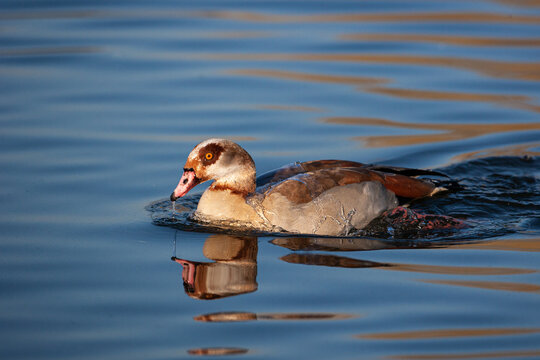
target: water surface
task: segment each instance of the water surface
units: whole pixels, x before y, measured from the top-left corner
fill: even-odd
[[[5,1],[0,4],[0,328],[1,359],[171,359],[226,355],[230,358],[399,359],[540,358],[540,256],[538,160],[540,145],[540,4],[536,1],[275,1],[218,1],[179,2],[108,1],[90,5],[67,1]],[[210,137],[225,137],[239,142],[252,154],[260,174],[293,161],[333,158],[423,168],[439,168],[463,182],[465,190],[414,203],[417,209],[470,221],[475,225],[452,234],[398,234],[338,239],[231,233],[155,221],[170,218],[170,208],[155,209],[176,185],[183,162],[195,143]]]

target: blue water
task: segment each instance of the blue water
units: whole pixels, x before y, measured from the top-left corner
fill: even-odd
[[[94,6],[72,1],[2,1],[0,10],[0,359],[171,359],[226,355],[230,358],[395,359],[540,358],[540,244],[538,156],[540,152],[540,8],[535,1],[331,1],[190,1],[94,2]],[[472,221],[475,226],[447,236],[382,237],[335,239],[239,234],[159,223],[151,205],[165,201],[178,181],[186,156],[197,143],[212,136],[235,139],[253,155],[259,174],[295,161],[334,158],[411,167],[443,169],[466,186],[463,191],[415,203],[418,209]]]

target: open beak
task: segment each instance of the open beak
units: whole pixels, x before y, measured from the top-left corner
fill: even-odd
[[[174,201],[179,198],[182,197],[190,191],[195,186],[200,183],[200,179],[195,175],[194,169],[184,169],[183,174],[177,186],[170,196],[170,201]]]

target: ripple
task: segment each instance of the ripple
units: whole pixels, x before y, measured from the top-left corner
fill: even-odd
[[[465,249],[484,250],[507,251],[534,252],[540,252],[540,238],[526,238],[524,239],[498,239],[490,241],[476,243],[466,244],[461,244],[457,245],[452,249]]]
[[[527,334],[536,333],[540,332],[540,329],[536,328],[481,328],[466,328],[462,329],[434,329],[414,331],[392,332],[365,334],[358,335],[357,337],[367,339],[390,340],[410,340],[423,339],[444,338],[490,336],[501,336]]]
[[[531,98],[525,95],[458,92],[410,89],[383,87],[377,85],[389,83],[390,79],[370,77],[346,76],[329,75],[276,70],[254,69],[241,69],[228,71],[229,73],[246,76],[252,76],[282,79],[292,81],[317,82],[334,84],[355,85],[359,87],[359,91],[394,97],[430,101],[450,101],[473,102],[483,102],[490,103],[496,106],[510,107],[535,112],[540,112],[540,106],[534,105]]]
[[[89,54],[98,53],[103,51],[101,48],[93,46],[59,46],[55,47],[38,47],[20,48],[4,49],[0,49],[0,56],[9,57],[36,56],[49,56],[58,55],[81,54]]]
[[[450,280],[418,280],[427,283],[443,285],[449,285],[467,287],[482,289],[502,291],[518,292],[535,293],[540,294],[540,285],[522,283],[510,282],[475,281]]]
[[[473,159],[477,159],[489,157],[516,156],[523,157],[535,157],[540,156],[540,151],[534,150],[540,148],[540,142],[533,142],[531,143],[522,143],[524,144],[506,146],[485,148],[485,149],[462,153],[458,155],[453,156],[451,160],[453,162],[457,162],[468,161]]]
[[[315,107],[298,106],[288,105],[258,105],[257,108],[269,110],[293,111],[308,112],[326,112],[326,110],[321,108]]]
[[[540,356],[540,350],[517,350],[513,351],[504,351],[482,352],[460,353],[454,354],[444,353],[422,354],[401,355],[387,356],[388,359],[405,360],[448,360],[471,359],[505,358],[528,357],[536,357]]]
[[[472,71],[489,77],[496,78],[514,79],[528,81],[540,81],[540,66],[535,62],[512,62],[478,59],[474,58],[413,55],[361,53],[336,53],[332,54],[322,53],[300,53],[296,54],[290,53],[245,53],[239,54],[223,53],[221,54],[211,54],[199,55],[193,54],[193,58],[230,61],[234,60],[247,61],[301,61],[334,62],[371,63],[400,65],[431,66],[462,69]]]
[[[423,42],[449,45],[470,46],[488,46],[511,47],[540,47],[540,38],[530,38],[484,37],[445,35],[416,34],[375,33],[377,34],[345,34],[338,37],[343,40],[364,41],[404,42]]]
[[[447,12],[441,13],[435,12],[413,13],[380,13],[318,14],[303,15],[295,14],[274,14],[258,12],[230,11],[205,11],[197,13],[202,17],[239,21],[252,22],[287,23],[314,23],[337,22],[391,22],[395,23],[410,22],[427,22],[488,23],[505,23],[536,24],[540,23],[540,17],[532,15],[509,14],[505,14],[474,12]]]
[[[462,140],[491,134],[515,132],[523,132],[540,130],[540,123],[536,122],[526,123],[480,123],[476,124],[466,123],[442,123],[438,124],[430,123],[422,123],[400,122],[390,120],[373,118],[353,117],[332,117],[320,119],[323,122],[333,124],[373,126],[436,131],[442,132],[437,134],[377,136],[366,136],[354,137],[355,140],[363,141],[365,147],[374,147],[372,148],[412,145]]]
[[[534,112],[540,112],[540,106],[529,103],[533,100],[529,97],[524,95],[475,93],[426,90],[411,89],[380,87],[372,87],[364,90],[367,92],[391,96],[401,98],[432,101],[450,101],[473,102],[483,102],[490,103],[497,106],[511,107]]]
[[[280,70],[260,69],[238,69],[228,71],[228,73],[239,75],[250,76],[265,77],[288,80],[301,81],[318,82],[322,83],[341,84],[362,86],[383,84],[389,82],[389,80],[383,78],[371,77],[345,76],[331,75],[307,73]]]

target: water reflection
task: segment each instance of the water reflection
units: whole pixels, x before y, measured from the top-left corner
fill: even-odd
[[[410,340],[423,339],[444,338],[488,336],[499,336],[514,335],[536,333],[540,332],[540,329],[536,328],[464,328],[462,329],[434,329],[414,331],[390,332],[372,333],[357,335],[357,337],[365,339],[390,340]]]
[[[367,136],[355,137],[354,139],[364,142],[366,147],[385,147],[424,144],[436,142],[455,141],[492,134],[512,132],[519,132],[540,130],[540,123],[536,122],[526,123],[480,123],[476,124],[466,123],[423,123],[399,122],[390,120],[358,117],[334,117],[322,119],[323,122],[334,124],[374,126],[388,127],[408,129],[414,129],[439,132],[426,136],[425,134],[419,135],[400,135],[378,136]]]
[[[416,264],[384,263],[355,259],[347,257],[333,255],[301,253],[302,254],[295,253],[284,256],[280,259],[286,262],[297,264],[347,268],[380,268],[384,270],[435,274],[454,275],[478,276],[493,275],[510,275],[535,273],[537,270],[516,268],[488,267],[454,266],[447,266]],[[519,285],[512,283],[503,283],[508,284]],[[428,281],[437,283],[436,281]]]
[[[279,259],[287,263],[341,268],[378,268],[382,270],[440,275],[479,276],[494,276],[536,273],[535,269],[501,267],[451,266],[370,261],[329,254],[312,253],[308,251],[346,251],[350,252],[371,250],[440,247],[472,248],[517,249],[524,251],[537,251],[540,241],[536,239],[514,240],[468,244],[438,243],[428,242],[388,241],[358,238],[312,238],[293,237],[272,239],[269,243],[296,251],[307,251],[300,253],[296,252],[284,256]],[[214,262],[199,262],[173,257],[173,260],[182,266],[182,276],[185,292],[191,297],[197,299],[216,299],[253,292],[257,290],[257,257],[258,245],[256,237],[243,237],[220,234],[213,234],[206,239],[203,248],[203,255]],[[196,321],[209,322],[225,322],[286,319],[336,319],[351,316],[342,314],[299,313],[287,314],[278,313],[268,314],[259,314],[248,312],[221,312],[194,317]],[[428,279],[419,281],[427,283],[471,287],[497,290],[540,293],[540,285],[506,282],[451,280]]]
[[[203,356],[215,356],[236,355],[240,355],[248,353],[250,349],[231,347],[215,347],[211,348],[199,348],[187,350],[190,355]]]
[[[115,19],[130,18],[138,19],[143,18],[157,19],[186,18],[200,18],[221,19],[246,22],[285,23],[317,23],[340,22],[370,22],[415,23],[424,22],[477,23],[522,24],[530,24],[534,25],[540,23],[540,16],[515,13],[511,14],[490,12],[469,12],[465,11],[453,12],[408,12],[348,13],[304,14],[269,13],[228,10],[210,10],[192,11],[184,9],[179,9],[173,8],[112,9],[102,8],[98,10],[93,9],[77,10],[60,10],[34,11],[30,9],[23,11],[3,11],[0,15],[0,19],[5,20],[40,19],[102,19],[111,18]],[[509,3],[513,6],[519,5],[520,2],[512,1],[503,1]]]
[[[469,249],[486,250],[509,251],[534,252],[540,252],[540,238],[517,238],[515,239],[498,239],[490,241],[466,244],[455,244],[457,245],[451,248],[455,249]]]
[[[293,14],[275,14],[256,12],[230,11],[202,11],[197,14],[203,17],[232,20],[237,21],[278,23],[312,23],[335,22],[391,22],[395,23],[406,22],[453,22],[496,23],[509,23],[536,24],[540,22],[540,16],[528,15],[512,14],[512,17],[505,14],[474,12],[448,12],[400,13],[350,13],[346,14],[342,13],[305,15]]]
[[[197,37],[216,39],[238,39],[263,38],[272,36],[272,34],[268,32],[260,31],[223,31],[219,32],[212,32],[200,34],[197,34]]]
[[[531,143],[525,143],[517,145],[504,146],[500,147],[492,147],[480,150],[473,151],[459,154],[452,157],[451,162],[461,162],[481,158],[490,157],[513,156],[520,156],[518,157],[528,156],[529,157],[540,156],[540,151],[534,150],[540,148],[540,142],[533,142]]]
[[[207,314],[194,317],[194,320],[202,322],[240,322],[262,320],[296,321],[317,320],[340,320],[353,318],[357,316],[348,314],[326,313],[262,313],[240,312],[221,312],[217,313]]]
[[[373,41],[396,42],[424,42],[450,45],[469,46],[484,46],[539,47],[540,45],[540,38],[502,38],[465,36],[447,35],[415,34],[374,33],[372,34],[343,34],[339,39],[357,41]]]
[[[535,293],[540,294],[540,286],[533,284],[510,282],[479,281],[450,280],[419,280],[426,283],[445,285],[449,285],[467,287],[482,289],[516,292],[520,292]]]
[[[421,354],[401,355],[387,356],[388,359],[405,360],[431,360],[476,359],[502,358],[535,357],[540,356],[540,350],[518,350],[516,351],[503,351],[481,352],[462,353],[454,354],[443,353]]]
[[[325,112],[326,110],[321,108],[315,107],[298,106],[286,105],[261,105],[256,107],[260,109],[271,110],[293,111],[308,112]],[[293,154],[295,153],[291,153],[291,155]]]
[[[384,84],[391,82],[391,80],[385,78],[329,75],[279,70],[255,69],[242,69],[229,71],[229,73],[246,76],[252,76],[273,78],[293,81],[316,82],[335,84],[356,85],[358,89],[365,92],[401,98],[429,101],[450,101],[473,102],[483,102],[492,104],[496,106],[510,107],[533,112],[540,112],[540,106],[532,104],[532,100],[529,96],[512,94],[499,94],[471,92],[458,92],[396,88],[380,86]]]
[[[431,66],[462,69],[472,71],[489,77],[530,81],[540,81],[540,66],[534,62],[512,62],[460,57],[450,57],[415,55],[364,53],[305,53],[294,54],[288,53],[238,54],[225,53],[219,54],[200,55],[203,59],[219,60],[262,61],[301,61],[334,62],[368,63],[425,66]]]
[[[359,260],[341,256],[317,254],[291,254],[281,257],[281,260],[290,263],[307,265],[311,265],[346,268],[368,268],[389,266],[391,265],[371,261]]]
[[[196,262],[173,257],[173,261],[182,265],[182,277],[185,291],[190,297],[198,299],[215,299],[253,292],[257,290],[257,253],[258,249],[257,238],[253,237],[240,237],[217,234],[207,237],[203,247],[203,255],[214,262]]]
[[[332,238],[288,237],[290,238],[285,237],[281,238],[276,238],[270,241],[272,244],[286,248],[295,251],[301,250],[306,251],[320,250],[321,251],[362,251],[384,249],[393,249],[407,247],[410,245],[407,241],[398,242],[386,241],[381,239],[359,238]]]
[[[228,71],[229,73],[238,75],[251,76],[266,77],[286,80],[303,81],[338,84],[354,85],[359,86],[370,86],[388,83],[390,80],[384,78],[370,77],[346,76],[319,74],[291,71],[278,70],[260,69],[240,69]]]
[[[14,56],[12,57],[21,56],[40,56],[59,55],[82,54],[90,54],[102,52],[103,51],[99,47],[89,46],[63,46],[61,47],[37,47],[27,48],[5,49],[0,49],[0,56]]]
[[[365,90],[371,93],[381,94],[391,96],[402,98],[429,101],[450,101],[473,102],[486,102],[498,106],[512,107],[533,112],[540,112],[540,107],[529,103],[531,100],[528,96],[505,94],[489,94],[475,93],[423,90],[383,87],[373,87]]]

